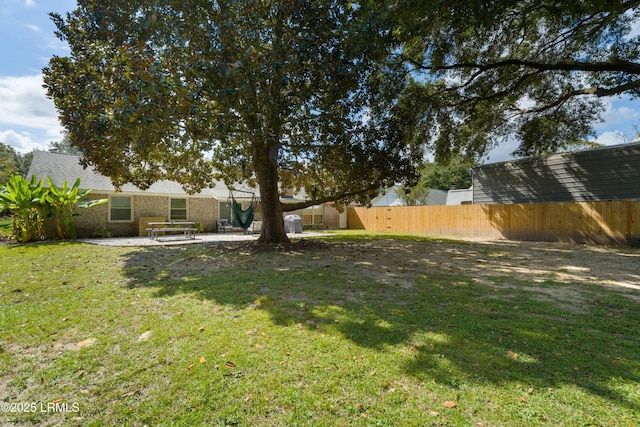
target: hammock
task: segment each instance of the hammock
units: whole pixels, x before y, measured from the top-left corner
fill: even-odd
[[[253,221],[254,217],[255,206],[254,201],[255,198],[252,196],[251,202],[249,206],[246,210],[243,210],[241,205],[236,201],[232,193],[231,195],[233,214],[234,219],[236,220],[242,229],[248,229]]]

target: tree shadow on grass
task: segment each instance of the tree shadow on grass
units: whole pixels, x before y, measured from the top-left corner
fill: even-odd
[[[503,243],[492,246],[470,244],[385,241],[334,243],[308,250],[258,253],[221,246],[198,248],[150,248],[128,253],[124,270],[132,287],[150,287],[158,298],[187,293],[238,310],[254,309],[266,312],[275,324],[285,326],[299,324],[318,332],[334,331],[357,345],[385,352],[391,348],[408,354],[403,371],[423,381],[433,380],[455,388],[461,380],[500,386],[515,382],[529,384],[539,390],[570,384],[607,399],[614,404],[640,411],[639,395],[625,393],[611,384],[640,383],[638,292],[603,288],[600,283],[610,272],[590,273],[590,282],[553,279],[553,262],[547,247],[532,245],[526,253],[510,254],[515,244]],[[457,269],[447,265],[445,260],[466,257],[467,269]],[[546,268],[531,269],[531,274],[523,275],[521,269],[527,261]],[[580,262],[573,260],[576,269],[582,268]],[[635,280],[630,272],[626,279]]]

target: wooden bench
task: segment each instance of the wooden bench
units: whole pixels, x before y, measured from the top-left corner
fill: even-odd
[[[183,233],[185,238],[195,239],[195,233],[197,232],[197,228],[194,227],[195,223],[191,222],[149,222],[150,228],[145,228],[148,233],[148,237],[153,240],[158,240],[158,233],[168,234],[171,233]]]
[[[151,227],[148,223],[163,222],[167,222],[167,221],[166,217],[141,217],[139,220],[139,228],[138,232],[140,237],[147,236],[149,235],[149,231],[148,228]]]

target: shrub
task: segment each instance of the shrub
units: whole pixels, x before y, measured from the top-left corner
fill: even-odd
[[[18,175],[13,175],[5,186],[0,189],[0,211],[8,211],[13,217],[12,237],[21,242],[26,242],[44,238],[45,234],[43,226],[45,218],[53,218],[58,239],[76,238],[73,217],[77,208],[86,208],[107,202],[107,199],[93,200],[84,200],[83,197],[89,194],[91,190],[79,191],[80,178],[76,180],[73,186],[69,189],[66,180],[59,189],[47,176],[49,189],[44,188],[42,180],[38,181],[35,175],[29,181]]]
[[[45,215],[46,196],[47,190],[43,188],[43,182],[38,180],[34,174],[29,182],[24,178],[18,175],[13,175],[5,186],[0,191],[0,210],[8,210],[13,217],[13,222],[12,237],[21,242],[26,242],[36,240],[44,237],[43,232],[43,223]]]
[[[58,188],[47,176],[47,181],[49,186],[49,190],[45,198],[55,223],[58,235],[57,237],[61,239],[73,239],[77,238],[73,217],[77,208],[88,208],[100,204],[106,203],[108,199],[92,200],[88,200],[82,199],[91,192],[91,188],[80,192],[79,190],[80,178],[77,179],[71,188],[68,188],[67,181],[64,181],[62,187]]]
[[[104,226],[102,226],[95,229],[92,234],[92,237],[103,238],[108,238],[112,237],[112,235],[108,229]]]

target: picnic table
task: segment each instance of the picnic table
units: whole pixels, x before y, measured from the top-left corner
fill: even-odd
[[[195,239],[195,234],[198,230],[195,226],[195,222],[183,221],[171,221],[167,222],[149,222],[148,224],[150,227],[146,229],[149,238],[156,241],[158,237],[158,233],[183,233],[184,237],[187,238]]]

